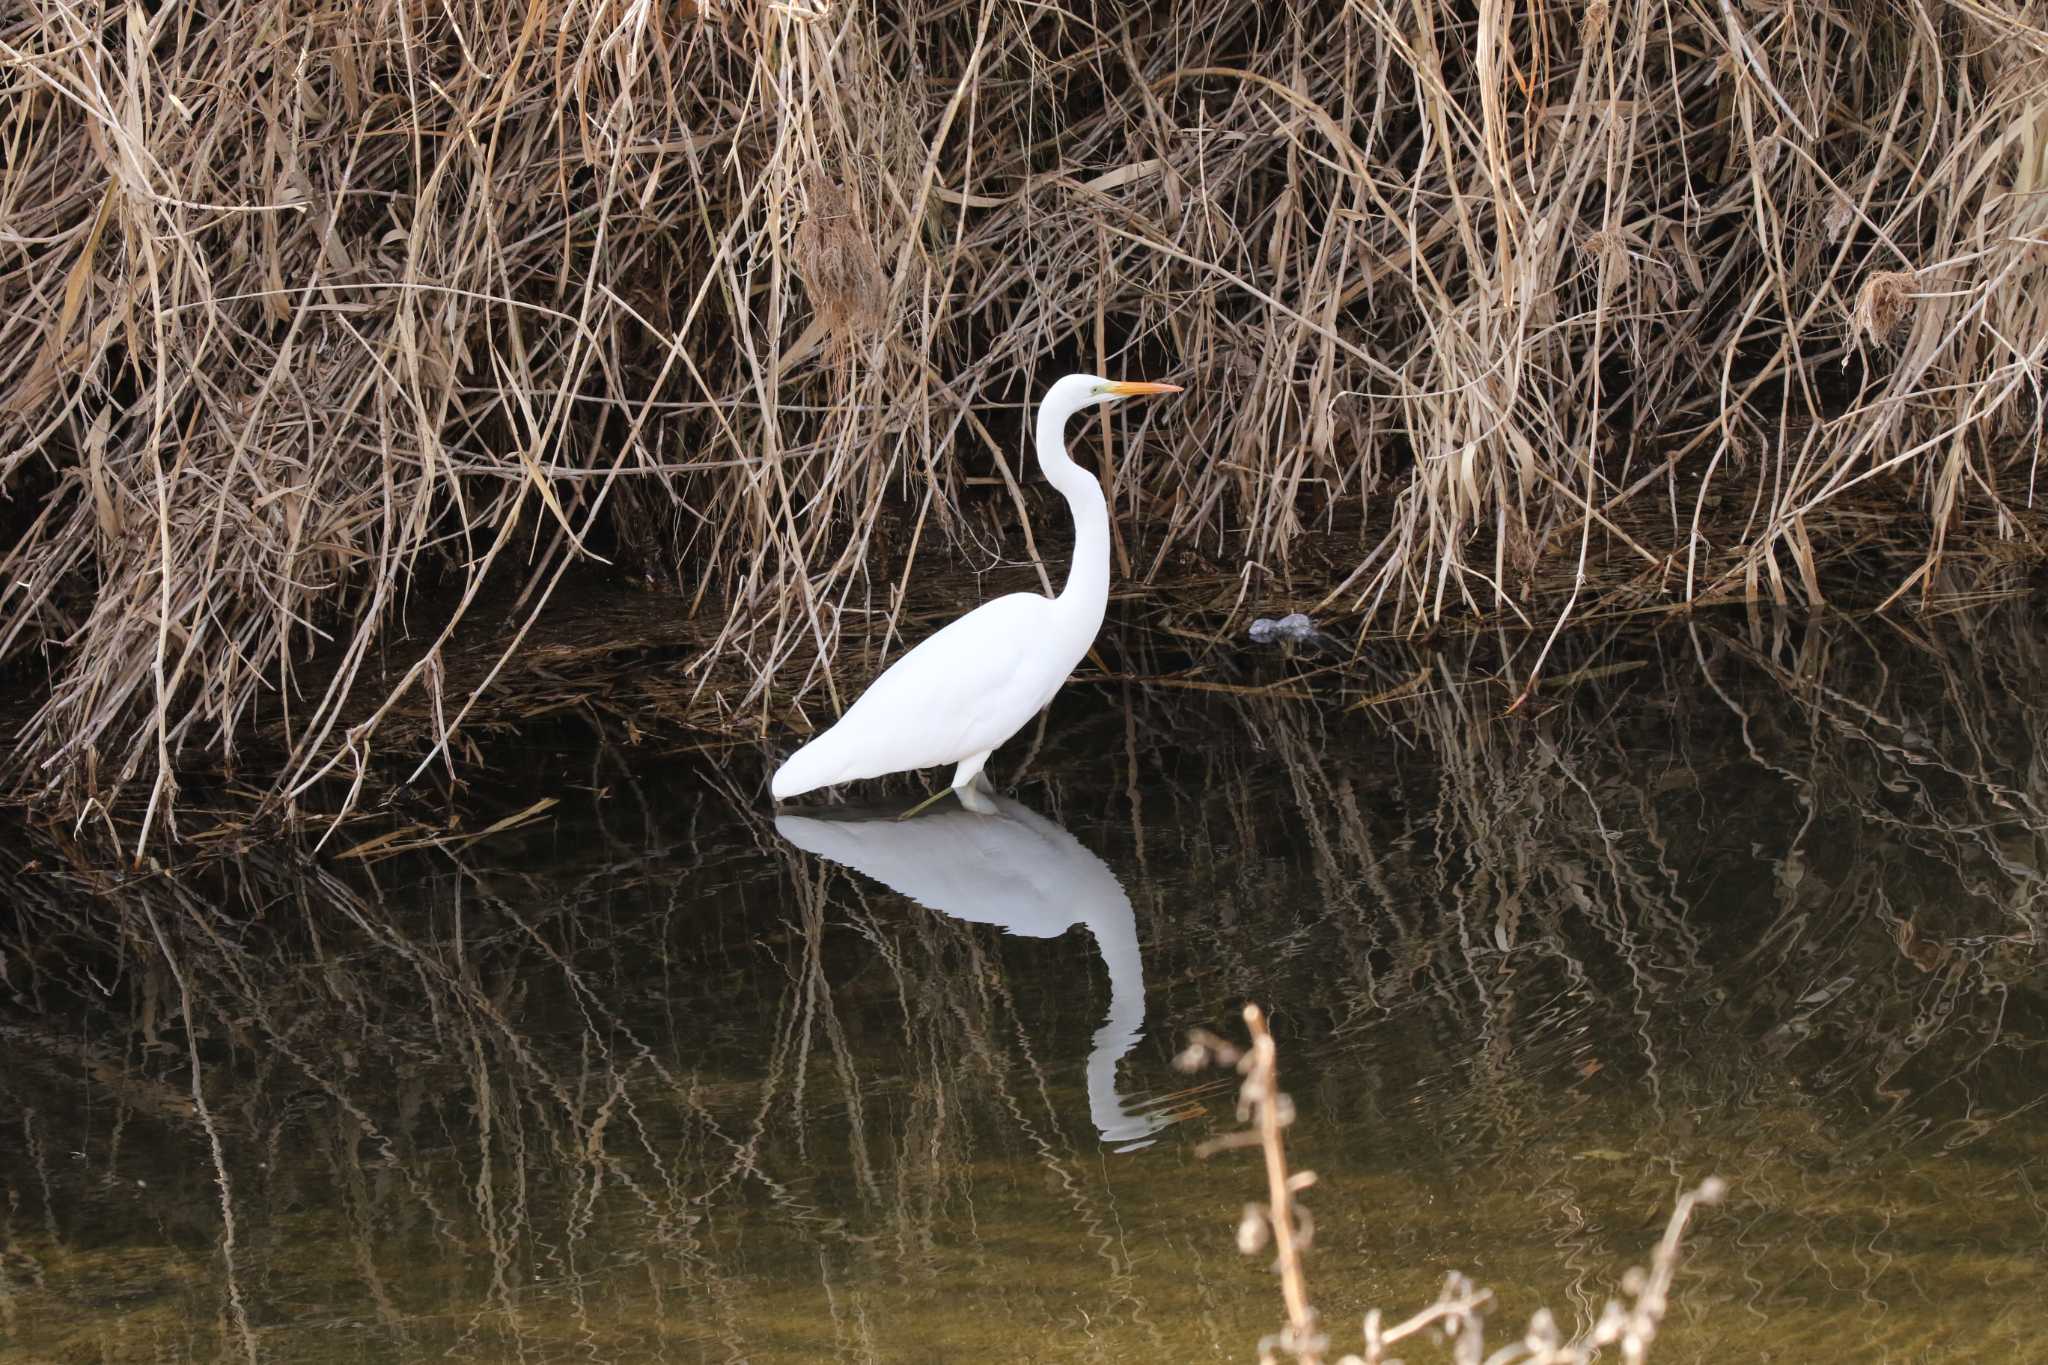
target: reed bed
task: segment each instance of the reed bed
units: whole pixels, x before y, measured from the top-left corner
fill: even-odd
[[[571,564],[600,558],[664,587],[709,627],[683,674],[737,718],[792,696],[835,705],[830,665],[849,626],[894,628],[914,571],[943,555],[982,565],[1035,552],[1019,424],[1035,390],[1072,366],[1183,381],[1188,400],[1091,439],[1115,505],[1119,571],[1149,581],[1207,563],[1237,575],[1240,604],[1279,588],[1405,631],[1472,614],[1545,626],[1588,608],[1614,580],[1673,604],[1737,595],[1820,600],[1831,551],[1869,536],[1868,508],[1919,553],[1891,586],[1912,591],[1966,524],[2030,547],[2048,305],[2048,35],[2038,0],[1888,4],[1593,0],[1576,7],[1379,0],[1277,9],[1243,0],[1168,0],[1139,7],[534,0],[532,4],[230,0],[203,9],[28,0],[0,18],[0,488],[0,658],[36,696],[4,773],[9,789],[76,813],[123,803],[161,833],[181,771],[249,767],[280,812],[325,779],[360,782],[389,707],[429,697],[446,752],[479,688],[445,686],[442,647],[481,610],[511,657]],[[1301,553],[1310,536],[1335,537],[1335,561]]]

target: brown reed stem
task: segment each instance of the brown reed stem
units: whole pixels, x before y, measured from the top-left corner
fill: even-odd
[[[1252,1039],[1251,1064],[1244,1089],[1253,1106],[1268,1185],[1267,1217],[1272,1233],[1288,1316],[1289,1335],[1301,1361],[1316,1362],[1321,1354],[1311,1342],[1316,1336],[1316,1313],[1309,1301],[1295,1216],[1295,1193],[1313,1181],[1312,1172],[1290,1178],[1284,1147],[1284,1129],[1292,1117],[1291,1105],[1277,1087],[1277,1050],[1261,1008],[1255,1004],[1247,1004],[1242,1012]]]
[[[1276,1365],[1282,1351],[1302,1365],[1321,1365],[1327,1344],[1308,1294],[1302,1255],[1312,1241],[1312,1222],[1296,1197],[1316,1182],[1312,1171],[1288,1171],[1283,1134],[1294,1118],[1293,1101],[1277,1087],[1277,1050],[1261,1008],[1249,1003],[1243,1009],[1251,1046],[1244,1051],[1205,1031],[1197,1030],[1175,1064],[1186,1072],[1214,1064],[1232,1066],[1245,1078],[1238,1095],[1237,1117],[1253,1125],[1200,1144],[1197,1157],[1256,1144],[1262,1151],[1269,1202],[1248,1205],[1238,1230],[1239,1250],[1252,1255],[1272,1239],[1288,1318],[1284,1331],[1259,1341],[1260,1365]],[[1388,1347],[1432,1327],[1438,1330],[1460,1364],[1497,1358],[1523,1365],[1589,1365],[1604,1347],[1618,1345],[1629,1365],[1641,1365],[1667,1311],[1683,1232],[1698,1204],[1718,1202],[1725,1195],[1726,1183],[1711,1176],[1679,1197],[1647,1272],[1633,1268],[1622,1278],[1629,1300],[1610,1299],[1592,1327],[1567,1340],[1547,1308],[1536,1311],[1518,1347],[1485,1357],[1485,1312],[1493,1293],[1456,1270],[1448,1275],[1436,1301],[1392,1327],[1383,1327],[1381,1309],[1367,1311],[1362,1328],[1365,1355],[1345,1354],[1336,1365],[1383,1365]]]

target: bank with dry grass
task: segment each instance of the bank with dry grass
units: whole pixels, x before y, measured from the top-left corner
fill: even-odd
[[[231,0],[203,9],[25,0],[0,21],[0,478],[7,493],[0,658],[35,699],[4,770],[11,791],[74,811],[121,802],[159,828],[181,770],[230,766],[252,733],[277,746],[257,782],[280,803],[366,763],[384,707],[426,694],[457,732],[469,693],[443,692],[442,646],[486,590],[509,592],[508,654],[569,566],[601,554],[714,626],[691,676],[729,688],[734,712],[810,692],[828,709],[828,660],[940,559],[1026,555],[1033,472],[1019,454],[1023,405],[1048,378],[1075,366],[1184,382],[1189,398],[1092,439],[1114,494],[1119,572],[1150,579],[1196,562],[1243,573],[1244,605],[1278,595],[1403,631],[1463,615],[1522,617],[1541,629],[1610,590],[1673,604],[1736,595],[1822,598],[1830,549],[1882,526],[1933,563],[1966,521],[2031,553],[2048,292],[2048,34],[2036,0],[1870,4],[1604,0],[1568,7],[1383,0],[1280,7],[1233,0],[1058,8],[992,4],[443,3]],[[1336,569],[1296,554],[1309,533],[1341,547]],[[452,613],[414,605],[428,585],[454,593]]]

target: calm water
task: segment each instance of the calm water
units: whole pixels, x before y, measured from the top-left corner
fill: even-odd
[[[1353,1347],[1364,1307],[1419,1308],[1454,1267],[1496,1289],[1491,1344],[1511,1340],[1537,1305],[1583,1325],[1654,1242],[1676,1191],[1711,1173],[1733,1185],[1691,1234],[1676,1307],[1652,1359],[2040,1360],[2048,1349],[2048,1049],[2048,716],[2040,699],[2048,631],[2022,603],[1958,627],[1712,625],[1566,641],[1535,704],[1505,719],[1497,643],[1440,654],[1385,651],[1376,677],[1298,700],[1303,661],[1249,660],[1236,693],[1140,684],[1077,687],[993,765],[1009,794],[990,818],[942,805],[908,823],[845,810],[774,818],[760,794],[769,754],[622,743],[569,721],[495,745],[495,769],[464,797],[468,830],[553,796],[544,817],[468,844],[361,859],[284,844],[123,884],[63,872],[62,849],[26,841],[0,855],[10,910],[0,917],[0,1361],[1246,1360],[1282,1311],[1265,1259],[1236,1253],[1235,1222],[1260,1189],[1255,1154],[1193,1155],[1234,1123],[1231,1087],[1169,1065],[1192,1027],[1231,1032],[1246,999],[1274,1013],[1298,1163],[1318,1171],[1310,1286],[1339,1348]]]

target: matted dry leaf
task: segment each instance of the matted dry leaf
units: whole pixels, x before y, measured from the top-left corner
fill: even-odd
[[[878,247],[860,211],[857,192],[843,181],[818,177],[808,187],[802,216],[792,244],[792,259],[818,317],[843,339],[864,337],[880,330],[885,321],[888,290]]]
[[[1858,292],[1854,312],[1854,325],[1872,341],[1881,344],[1889,340],[1910,312],[1915,276],[1913,272],[1881,271],[1868,276]]]

